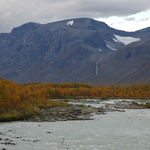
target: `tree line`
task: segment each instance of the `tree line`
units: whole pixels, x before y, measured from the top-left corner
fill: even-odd
[[[22,85],[15,82],[6,80],[2,78],[0,78],[0,113],[3,114],[3,112],[10,112],[15,110],[16,111],[20,112],[24,111],[25,112],[29,111],[30,113],[34,111],[39,113],[39,108],[53,107],[58,106],[62,106],[67,105],[66,103],[57,101],[52,99],[78,98],[99,98],[103,99],[114,98],[150,98],[150,84],[142,84],[127,86],[94,86],[84,83],[32,83],[24,84]]]

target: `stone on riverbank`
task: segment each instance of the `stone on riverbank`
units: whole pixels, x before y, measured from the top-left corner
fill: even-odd
[[[92,113],[96,114],[100,114],[98,110],[98,108],[96,108],[89,106],[91,107],[81,106],[83,107],[76,105],[70,105],[72,106],[62,107],[58,107],[45,109],[41,109],[41,113],[40,115],[30,119],[29,119],[25,121],[42,122],[52,122],[59,121],[76,120],[91,120]]]
[[[96,104],[102,102],[102,100],[92,100],[88,101],[84,99],[79,99],[81,100],[71,100],[71,102],[80,103],[82,104],[73,105],[62,107],[57,107],[45,109],[41,109],[41,114],[38,116],[34,116],[36,117],[27,120],[25,121],[36,122],[53,122],[58,121],[77,120],[89,120],[93,119],[91,117],[95,114],[99,115],[101,114],[105,114],[105,112],[113,112],[115,111],[124,112],[126,111],[122,109],[145,109],[145,107],[140,106],[137,102],[133,101],[126,100],[118,101],[117,100],[112,103],[106,103],[102,106],[98,108],[90,106],[91,105],[85,106],[87,105],[80,105],[83,104]]]

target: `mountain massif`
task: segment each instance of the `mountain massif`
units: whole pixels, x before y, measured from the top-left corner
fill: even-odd
[[[96,85],[126,85],[142,83],[149,83],[150,81],[149,71],[150,65],[150,28],[146,28],[135,32],[127,32],[115,29],[102,22],[87,18],[79,18],[77,19],[65,20],[57,22],[45,24],[41,24],[30,22],[14,29],[9,33],[0,33],[0,77],[18,82],[18,83],[39,82],[50,82],[54,83],[71,82],[84,82]]]

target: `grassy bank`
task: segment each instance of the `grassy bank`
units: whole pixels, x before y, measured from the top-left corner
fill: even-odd
[[[40,110],[41,108],[46,109],[52,107],[60,107],[69,106],[69,104],[65,102],[60,102],[56,100],[54,100],[48,99],[45,104],[43,103],[39,103],[39,102],[37,99],[36,102],[32,107],[31,104],[29,108],[29,106],[23,109],[8,109],[10,108],[4,109],[0,109],[0,122],[13,121],[19,120],[23,120],[34,117],[36,115],[40,115]]]
[[[142,106],[148,108],[150,108],[150,104],[139,104]]]

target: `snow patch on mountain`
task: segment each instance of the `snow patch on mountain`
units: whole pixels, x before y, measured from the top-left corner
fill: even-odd
[[[114,47],[107,44],[107,47],[112,50],[116,51],[116,49]]]
[[[114,41],[119,43],[120,41],[114,38],[113,39]]]
[[[140,38],[129,37],[125,36],[114,35],[117,41],[119,41],[125,44],[125,45],[129,44],[133,42],[140,41]],[[114,40],[114,39],[113,38],[113,40]]]
[[[70,21],[69,22],[68,20],[67,25],[73,25],[74,23],[74,21],[72,20]]]

